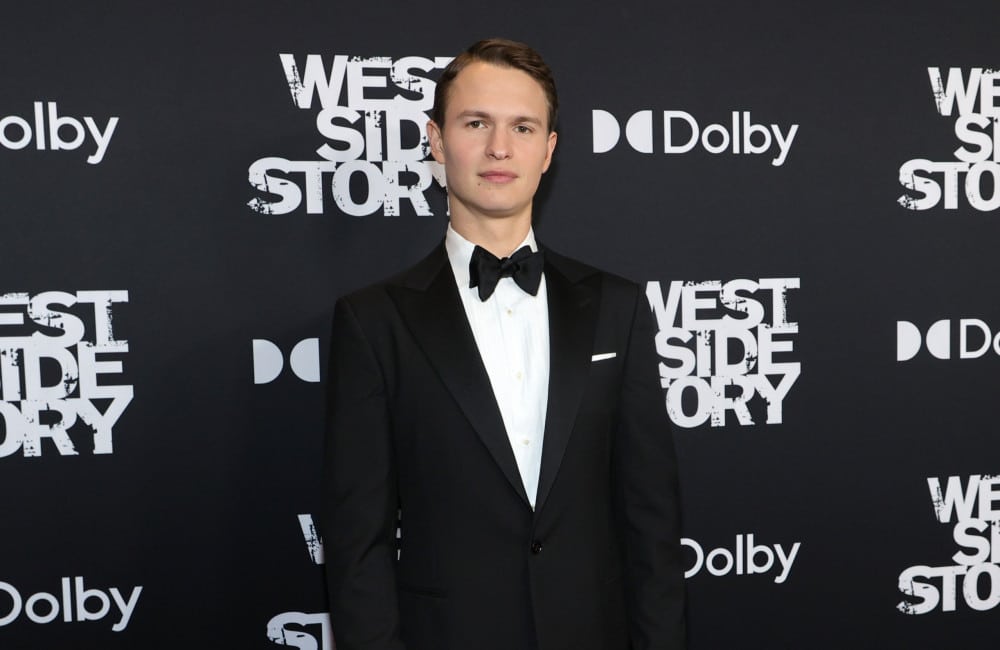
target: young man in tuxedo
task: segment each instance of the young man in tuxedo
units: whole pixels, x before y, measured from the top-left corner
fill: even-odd
[[[675,453],[656,368],[651,313],[638,286],[538,246],[531,225],[533,198],[556,145],[557,98],[550,70],[535,51],[523,44],[497,39],[477,43],[451,62],[439,80],[427,133],[433,157],[446,168],[451,220],[443,243],[417,265],[387,281],[338,300],[331,338],[330,394],[325,469],[323,526],[332,623],[338,650],[660,650],[683,648],[683,582],[679,548]]]

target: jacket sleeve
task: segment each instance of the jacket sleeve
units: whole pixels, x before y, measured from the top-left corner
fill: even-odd
[[[679,536],[679,503],[677,467],[672,434],[657,371],[651,312],[637,287],[635,303],[623,371],[618,428],[615,439],[614,464],[616,503],[623,553],[629,632],[632,650],[679,650],[685,647],[684,585]]]
[[[349,301],[341,298],[335,307],[330,346],[328,408],[324,460],[322,527],[331,621],[338,650],[404,650],[399,635],[399,619],[395,584],[396,544],[395,536],[398,504],[395,467],[391,438],[391,424],[383,371]]]

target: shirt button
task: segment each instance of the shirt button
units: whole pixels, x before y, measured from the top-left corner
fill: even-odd
[[[519,371],[515,374],[517,380],[521,380],[523,376],[523,372]]]
[[[509,308],[505,311],[508,316],[512,316],[513,312],[513,310]]]
[[[522,439],[522,444],[526,446],[530,445],[530,440],[528,439]]]
[[[543,547],[542,543],[536,540],[532,542],[530,547],[531,553],[536,555],[540,553]]]

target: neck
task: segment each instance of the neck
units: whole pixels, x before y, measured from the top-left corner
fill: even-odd
[[[514,217],[484,220],[480,219],[463,218],[457,214],[451,214],[451,227],[465,239],[474,244],[480,246],[499,258],[507,257],[512,254],[527,236],[531,226],[530,212],[522,217]]]

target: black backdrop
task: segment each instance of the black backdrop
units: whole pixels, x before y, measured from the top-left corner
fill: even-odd
[[[928,648],[969,646],[994,630],[1000,591],[1000,494],[995,385],[1000,351],[983,344],[1000,330],[997,294],[993,129],[996,3],[881,2],[858,7],[793,3],[512,2],[492,7],[463,3],[206,3],[199,6],[43,3],[4,9],[0,45],[0,215],[0,382],[4,437],[0,447],[0,490],[6,495],[0,544],[0,648],[327,647],[319,533],[309,526],[317,510],[327,332],[334,297],[405,267],[441,238],[446,221],[445,195],[419,162],[394,160],[384,136],[400,118],[403,149],[419,146],[412,117],[444,60],[478,38],[500,34],[534,44],[556,72],[562,105],[558,151],[536,207],[538,234],[548,245],[681,298],[676,320],[661,300],[661,359],[676,396],[674,409],[675,433],[681,463],[691,648]],[[298,107],[281,56],[287,53],[305,87],[310,54],[318,66],[348,69],[343,91]],[[271,158],[318,162],[323,144],[344,151],[346,128],[365,147],[322,172],[284,171]],[[733,153],[733,115],[770,131],[771,147],[760,154]],[[406,195],[396,216],[350,207],[387,192]],[[666,119],[677,150],[694,135],[682,112],[711,134],[685,152],[665,153]],[[758,391],[784,378],[787,391],[768,406]],[[722,370],[696,350],[740,361],[743,370]],[[295,194],[282,180],[305,192],[300,206],[283,213],[276,206]],[[780,166],[772,125],[790,142]],[[957,178],[940,203],[923,183],[942,185]],[[962,144],[975,155],[972,173],[955,152]],[[944,85],[935,93],[929,68],[937,69]],[[963,98],[965,82],[986,77]]]

